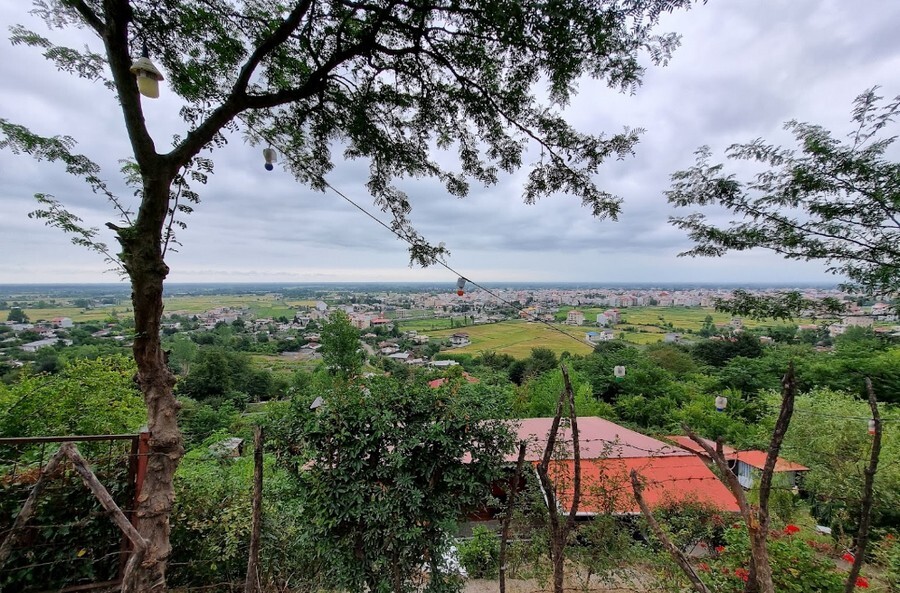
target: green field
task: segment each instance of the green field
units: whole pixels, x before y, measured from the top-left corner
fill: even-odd
[[[450,323],[450,318],[434,318],[428,319],[405,321],[397,321],[396,324],[400,331],[408,331],[412,330],[420,332],[429,332],[448,329],[452,329],[455,331],[465,331],[466,328],[457,327],[451,328]],[[453,321],[457,324],[462,324],[462,319]]]
[[[86,310],[75,307],[61,307],[34,309],[25,307],[23,309],[30,322],[34,322],[49,321],[58,317],[67,317],[76,322],[103,321],[112,315],[114,311],[120,318],[124,315],[130,315],[130,306],[122,305]],[[6,319],[4,310],[2,320]]]
[[[532,323],[522,320],[502,322],[436,331],[427,335],[436,338],[447,338],[454,333],[461,332],[469,334],[472,343],[468,346],[449,350],[446,352],[476,354],[486,351],[508,354],[516,358],[527,358],[533,348],[540,347],[548,348],[558,353],[568,351],[574,354],[585,354],[592,351],[592,347],[584,342],[584,334],[591,328],[577,328],[560,325],[553,326],[569,335],[565,335],[541,323]]]
[[[316,301],[302,300],[278,300],[268,295],[205,295],[203,296],[173,296],[164,299],[166,313],[177,313],[187,315],[200,314],[216,308],[227,307],[236,309],[247,308],[258,317],[277,317],[281,316],[292,317],[297,309],[314,305]],[[124,298],[118,305],[98,307],[86,310],[75,307],[30,308],[22,307],[31,322],[46,321],[59,317],[69,317],[75,322],[103,321],[114,314],[121,318],[131,316],[131,302]]]

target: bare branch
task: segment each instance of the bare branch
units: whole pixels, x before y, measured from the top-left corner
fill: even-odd
[[[844,587],[845,593],[854,593],[856,586],[856,581],[865,560],[866,547],[868,542],[871,513],[874,502],[874,480],[877,470],[880,456],[883,427],[878,408],[877,400],[871,380],[867,377],[865,381],[869,404],[874,422],[875,433],[873,437],[869,463],[864,472],[865,478],[863,490],[863,496],[860,511],[859,526],[856,537],[856,543],[854,551],[854,559]]]
[[[642,495],[643,487],[639,481],[637,471],[632,468],[630,475],[633,492],[643,515],[650,528],[690,581],[692,586],[697,593],[711,593],[704,583],[700,580],[696,572],[690,564],[682,551],[673,544],[657,521]]]

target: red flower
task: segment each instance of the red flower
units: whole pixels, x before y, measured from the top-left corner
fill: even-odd
[[[855,558],[854,554],[850,552],[845,552],[842,556],[841,558],[847,562],[852,563],[854,562]]]
[[[864,577],[860,576],[858,576],[856,580],[856,587],[863,588],[868,588],[869,586],[868,580]]]
[[[798,533],[801,529],[797,526],[792,524],[788,524],[784,529],[784,532],[789,535],[792,535]]]
[[[710,568],[708,564],[702,562],[698,564],[698,569],[705,572],[710,572]]]
[[[715,551],[719,554],[723,553],[725,551],[725,547],[720,545],[715,547]]]
[[[743,567],[735,568],[735,575],[745,582],[749,581],[749,571]]]

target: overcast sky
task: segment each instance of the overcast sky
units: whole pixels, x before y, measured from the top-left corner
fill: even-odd
[[[690,11],[667,16],[659,30],[680,32],[683,41],[667,68],[650,68],[636,95],[623,95],[586,80],[566,113],[575,126],[590,132],[617,132],[624,126],[646,128],[633,159],[606,164],[597,180],[601,187],[625,199],[619,222],[594,220],[575,197],[559,196],[528,207],[521,202],[522,175],[514,175],[487,189],[473,186],[471,195],[463,201],[444,195],[437,184],[425,180],[403,185],[413,199],[412,221],[428,240],[445,242],[452,254],[448,263],[476,281],[742,282],[829,281],[822,264],[789,262],[764,252],[740,253],[717,259],[677,258],[677,253],[691,247],[683,233],[666,223],[673,210],[663,197],[671,172],[691,166],[695,148],[708,143],[719,156],[727,145],[760,137],[780,143],[787,139],[781,125],[791,118],[818,123],[834,131],[848,131],[851,100],[869,86],[882,85],[882,95],[900,95],[900,34],[900,2],[887,0],[713,0]],[[454,281],[443,268],[409,268],[405,246],[334,194],[312,192],[278,168],[266,173],[259,150],[234,137],[226,148],[213,154],[216,170],[180,238],[184,246],[168,257],[172,282]],[[116,219],[106,203],[56,166],[0,150],[0,283],[55,282],[114,282],[117,278],[99,256],[74,246],[59,232],[27,218],[37,192],[53,194],[94,227]],[[101,86],[59,73],[31,47],[0,45],[0,116],[28,126],[39,134],[68,134],[80,141],[78,149],[100,163],[111,186],[127,196],[117,175],[118,160],[129,155],[121,116],[112,94]],[[172,134],[182,131],[178,100],[162,86],[160,100],[144,100],[145,115],[158,146],[166,146]],[[340,189],[375,213],[365,189],[366,163],[338,163],[331,179]],[[25,0],[0,3],[0,24],[22,23],[45,33],[44,25],[27,14]],[[88,39],[84,31],[67,31],[55,39],[78,45]]]

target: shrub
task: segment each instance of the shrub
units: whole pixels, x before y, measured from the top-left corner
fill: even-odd
[[[497,535],[485,527],[479,525],[474,528],[472,540],[460,542],[458,548],[460,560],[470,577],[475,578],[495,578],[499,572],[499,539]]]

